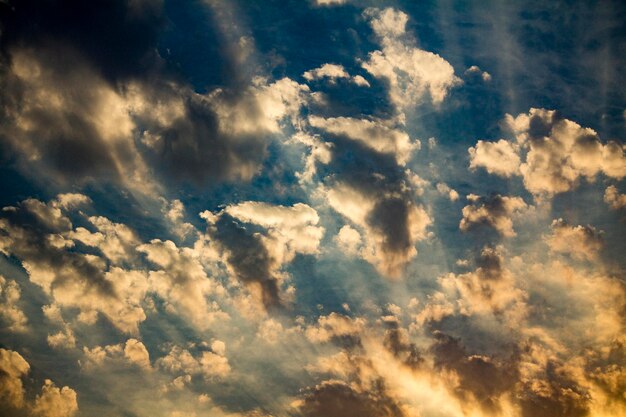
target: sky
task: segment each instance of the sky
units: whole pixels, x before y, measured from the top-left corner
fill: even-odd
[[[0,0],[0,416],[26,417],[626,417],[626,87],[626,4],[622,1],[543,1],[193,0]]]

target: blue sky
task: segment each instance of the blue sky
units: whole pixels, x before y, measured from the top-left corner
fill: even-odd
[[[621,1],[583,2],[398,1],[316,0],[251,2],[139,0],[92,1],[6,0],[0,2],[0,406],[1,415],[56,417],[82,416],[261,417],[626,416],[625,262],[626,92],[622,80],[626,65],[626,7]]]

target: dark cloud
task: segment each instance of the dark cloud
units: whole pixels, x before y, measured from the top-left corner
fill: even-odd
[[[209,233],[227,253],[227,262],[233,269],[238,279],[247,285],[257,285],[261,292],[263,306],[267,308],[272,308],[280,305],[279,289],[277,281],[271,271],[272,260],[266,248],[261,241],[259,235],[251,232],[240,224],[232,217],[223,212],[213,227],[209,227]]]
[[[0,23],[2,30],[0,45],[6,55],[13,46],[40,45],[51,41],[69,45],[76,50],[109,79],[113,80],[134,76],[144,76],[145,72],[153,69],[160,62],[156,48],[158,36],[166,23],[162,11],[162,0],[97,0],[86,2],[79,0],[10,0],[0,3]]]
[[[426,213],[421,211],[405,171],[397,162],[393,155],[377,152],[358,142],[338,135],[330,135],[333,144],[332,153],[332,161],[325,167],[321,167],[321,171],[328,174],[325,181],[332,186],[339,184],[347,186],[356,191],[367,200],[373,202],[373,206],[365,219],[366,227],[381,238],[378,243],[381,258],[379,265],[390,275],[398,275],[408,260],[414,256],[414,245],[420,237],[429,221]]]
[[[63,217],[57,218],[62,222],[46,220],[35,213],[33,202],[37,202],[38,210],[50,210],[48,206],[35,200],[26,200],[17,207],[4,208],[0,213],[0,247],[5,254],[14,256],[20,260],[29,268],[52,272],[54,277],[50,285],[52,290],[60,287],[77,285],[84,288],[86,293],[94,293],[107,298],[115,298],[116,294],[110,282],[105,279],[103,270],[97,262],[81,253],[68,251],[65,246],[60,246],[55,238],[63,239],[58,232],[67,232],[71,230],[71,224],[67,218]]]
[[[229,179],[247,179],[255,173],[265,157],[267,143],[261,139],[264,133],[234,135],[221,132],[218,117],[206,97],[189,92],[171,92],[183,103],[185,116],[175,119],[170,125],[160,126],[155,123],[145,125],[147,134],[161,138],[145,152],[151,165],[166,178],[189,180],[200,185],[212,179],[220,180]],[[246,112],[250,120],[260,117],[258,108],[253,106],[237,110]],[[165,97],[163,101],[167,102],[169,98]]]
[[[499,398],[503,394],[511,391],[519,379],[516,356],[501,361],[485,356],[468,354],[460,340],[440,332],[435,332],[435,342],[431,348],[434,359],[435,368],[453,370],[459,375],[459,385],[454,392],[462,400],[469,401],[468,394],[472,395],[483,409],[494,412],[499,410]]]
[[[535,380],[530,383],[525,384],[519,398],[523,417],[583,417],[589,415],[589,404],[590,398],[589,394],[564,372],[561,366],[552,361],[549,361],[546,368],[546,376],[545,380]],[[540,390],[534,389],[541,386]]]
[[[305,417],[401,417],[405,415],[395,400],[386,393],[384,386],[381,382],[371,390],[362,392],[356,390],[346,383],[332,381],[320,384],[305,395],[300,411]]]
[[[234,90],[220,90],[219,103],[206,96],[195,93],[175,68],[159,56],[157,46],[165,21],[160,0],[84,1],[26,1],[0,3],[1,47],[0,76],[0,143],[3,153],[16,155],[22,170],[34,175],[39,170],[47,180],[64,184],[81,184],[92,179],[110,181],[145,189],[147,184],[159,180],[189,181],[200,185],[215,180],[248,180],[257,172],[265,156],[267,131],[261,125],[264,114],[246,85],[239,83]],[[220,122],[220,115],[235,113],[253,127],[247,132],[234,131]],[[246,102],[239,101],[248,93]]]
[[[406,365],[414,369],[419,367],[425,361],[420,352],[415,344],[409,341],[408,332],[402,328],[397,320],[389,320],[384,322],[387,328],[384,335],[383,344],[392,354]]]

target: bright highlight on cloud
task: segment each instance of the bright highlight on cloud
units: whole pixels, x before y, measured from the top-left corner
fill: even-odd
[[[626,282],[625,243],[626,174],[623,73],[626,69],[623,2],[540,4],[470,2],[461,8],[442,2],[315,0],[303,2],[174,2],[167,0],[113,0],[109,2],[0,0],[0,415],[20,417],[138,416],[142,417],[626,417]]]

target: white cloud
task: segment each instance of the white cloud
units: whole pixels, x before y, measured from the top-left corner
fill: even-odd
[[[13,280],[8,280],[0,274],[0,319],[9,331],[16,332],[20,332],[25,331],[28,320],[19,305],[21,290],[19,284]]]
[[[503,124],[515,135],[517,143],[513,144],[503,139],[495,143],[478,141],[476,147],[470,148],[471,168],[484,167],[488,172],[507,177],[514,175],[521,175],[526,189],[536,196],[549,196],[574,189],[581,177],[593,182],[598,174],[603,174],[611,178],[620,179],[626,177],[626,161],[623,146],[615,142],[602,143],[596,131],[582,127],[578,124],[562,117],[557,111],[531,108],[528,114],[523,113],[515,117],[507,115]]]
[[[66,386],[59,388],[50,380],[46,379],[40,393],[35,400],[33,410],[33,414],[38,417],[70,417],[76,414],[78,410],[77,395],[73,389]]]
[[[362,238],[358,231],[348,225],[346,225],[341,228],[337,234],[334,239],[340,249],[345,253],[349,255],[356,255],[361,247],[362,243]]]
[[[163,241],[155,239],[148,243],[138,246],[137,250],[145,254],[147,259],[160,269],[149,271],[149,288],[161,297],[166,303],[167,310],[187,317],[194,325],[201,329],[206,329],[215,319],[228,317],[215,303],[210,303],[206,298],[211,295],[223,294],[224,290],[220,284],[208,277],[201,262],[200,253],[192,248],[178,247],[171,241]]]
[[[7,405],[12,408],[21,408],[24,404],[24,388],[21,378],[27,374],[30,368],[28,362],[18,353],[14,351],[0,348],[0,405]]]
[[[551,251],[561,253],[568,253],[578,259],[587,260],[593,260],[597,258],[599,252],[603,246],[603,241],[600,233],[590,226],[571,226],[561,218],[553,221],[551,225],[551,234],[543,238]]]
[[[189,351],[178,346],[174,346],[167,355],[157,360],[157,365],[171,374],[202,375],[205,379],[222,378],[227,376],[231,373],[231,368],[226,357],[221,354],[216,352],[204,351],[194,357]]]
[[[99,367],[107,366],[107,362],[111,361],[136,366],[147,371],[151,369],[149,354],[144,344],[140,341],[131,337],[124,343],[102,346],[96,346],[90,349],[84,346],[83,350],[85,361],[82,365],[85,369],[92,370]]]
[[[423,207],[403,198],[392,195],[378,195],[376,199],[346,184],[339,183],[331,188],[322,189],[323,194],[331,207],[349,220],[355,225],[361,228],[363,232],[364,245],[360,252],[361,257],[372,264],[383,274],[390,277],[398,277],[406,264],[418,254],[414,244],[426,237],[426,228],[432,222]],[[378,218],[388,219],[394,223],[398,229],[394,236],[389,236],[390,231],[384,228],[379,227],[377,221],[384,222]]]
[[[613,210],[618,210],[622,209],[626,207],[626,194],[620,194],[615,186],[611,185],[605,191],[604,196],[604,200],[609,206]]]
[[[277,268],[291,261],[296,253],[307,254],[314,254],[318,253],[320,241],[325,231],[323,227],[317,225],[319,221],[319,217],[316,211],[308,205],[301,203],[297,203],[290,207],[251,201],[225,207],[224,212],[241,221],[259,225],[267,229],[267,235],[264,240],[265,246],[277,264]]]
[[[406,24],[409,18],[405,13],[389,8],[382,10],[371,8],[364,13],[379,41],[382,47],[382,51],[375,51],[370,53],[367,61],[362,63],[363,68],[376,77],[384,79],[389,83],[389,96],[392,102],[400,108],[415,106],[427,91],[433,103],[438,104],[442,102],[450,89],[461,83],[460,79],[454,75],[454,69],[449,63],[437,54],[422,50],[415,46],[415,41],[406,31]]]
[[[513,175],[519,175],[519,170],[520,162],[519,151],[516,145],[508,141],[502,139],[497,142],[487,142],[479,140],[475,146],[468,149],[470,157],[470,169],[475,169],[481,167],[486,169],[490,174],[494,174],[506,177],[510,177]]]
[[[366,79],[360,75],[352,77],[349,74],[342,65],[327,63],[318,68],[304,72],[303,76],[307,81],[311,81],[323,79],[327,79],[331,83],[335,83],[337,79],[348,79],[355,84],[364,87],[369,87],[370,85]]]
[[[487,72],[480,69],[480,67],[473,65],[468,68],[465,72],[466,77],[467,76],[473,76],[477,75],[481,77],[481,78],[484,82],[488,82],[492,79],[491,75]]]
[[[436,188],[439,193],[448,197],[450,201],[456,201],[459,199],[459,195],[457,191],[453,189],[450,188],[447,184],[443,183],[437,183]]]
[[[360,142],[366,146],[378,152],[390,154],[394,155],[399,165],[404,166],[411,157],[414,151],[420,149],[420,144],[419,140],[412,141],[409,137],[407,133],[388,126],[384,121],[378,120],[370,120],[358,119],[347,117],[327,118],[323,118],[315,116],[309,116],[308,120],[312,127],[324,130],[330,134],[344,136],[350,139]]]
[[[467,198],[471,204],[465,206],[462,210],[463,217],[460,223],[460,229],[465,232],[474,226],[481,225],[486,225],[492,227],[502,235],[506,237],[514,237],[516,233],[513,228],[513,224],[512,215],[528,207],[522,198],[497,195],[487,198],[480,197],[471,193]]]

